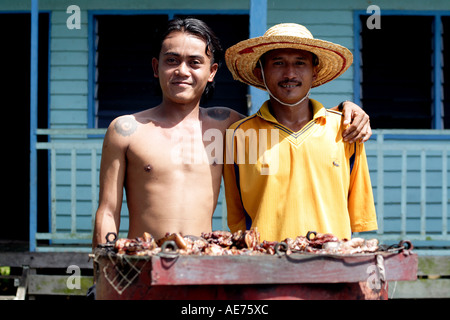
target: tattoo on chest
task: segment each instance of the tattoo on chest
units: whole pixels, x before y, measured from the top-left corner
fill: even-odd
[[[122,117],[117,120],[114,127],[117,133],[118,133],[123,136],[128,136],[132,134],[136,131],[137,127],[137,123],[135,119],[131,117]]]
[[[230,111],[229,110],[213,109],[207,109],[207,115],[216,120],[223,120],[228,119],[230,115]]]

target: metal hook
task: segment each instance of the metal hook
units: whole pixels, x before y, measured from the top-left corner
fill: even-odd
[[[402,240],[399,244],[399,246],[404,248],[404,250],[408,250],[408,251],[413,249],[413,245],[412,245],[411,241],[407,240]],[[406,247],[405,245],[406,243]]]
[[[405,255],[409,255],[410,251],[413,249],[413,245],[412,245],[411,241],[407,240],[403,240],[399,243],[399,247],[402,248],[402,251]]]
[[[307,240],[311,241],[310,236],[312,234],[314,234],[314,237],[316,237],[317,233],[316,231],[309,231],[306,236]]]
[[[173,258],[178,256],[178,247],[175,242],[176,241],[169,240],[171,241],[165,241],[161,246],[161,251],[158,255],[165,258]]]
[[[117,234],[114,232],[108,232],[105,237],[106,241],[108,244],[112,244],[116,241],[117,237]],[[112,234],[115,237],[111,240],[109,239]]]
[[[289,247],[288,247],[287,243],[283,242],[279,242],[275,245],[274,249],[278,256],[282,256],[282,251],[281,253],[280,248],[281,246],[283,250],[285,255],[286,255],[286,253]]]

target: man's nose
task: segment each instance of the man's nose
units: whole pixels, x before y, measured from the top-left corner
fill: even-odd
[[[188,65],[184,62],[181,62],[177,69],[177,72],[179,76],[189,76],[189,72],[190,73]]]
[[[295,69],[293,65],[287,64],[284,69],[284,74],[283,74],[286,78],[291,79],[296,77],[296,74]]]

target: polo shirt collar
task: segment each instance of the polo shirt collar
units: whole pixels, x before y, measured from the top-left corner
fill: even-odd
[[[317,101],[313,99],[308,99],[311,103],[313,111],[313,120],[320,119],[318,118],[323,118],[323,120],[326,120],[327,111],[320,102]],[[279,124],[279,123],[276,119],[271,113],[269,107],[269,101],[271,100],[267,100],[261,107],[256,114],[263,119],[267,121]]]

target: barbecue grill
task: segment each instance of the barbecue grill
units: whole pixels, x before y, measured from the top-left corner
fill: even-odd
[[[417,279],[418,257],[412,250],[414,246],[408,241],[402,241],[398,244],[390,247],[380,246],[376,252],[351,254],[295,252],[287,252],[285,243],[281,242],[275,246],[276,255],[224,255],[220,256],[202,255],[181,255],[174,241],[166,241],[158,254],[141,256],[137,255],[117,254],[114,249],[114,242],[110,240],[107,244],[99,245],[94,254],[97,299],[157,299],[192,300],[199,299],[232,300],[251,299],[388,299],[388,281],[409,281]]]

